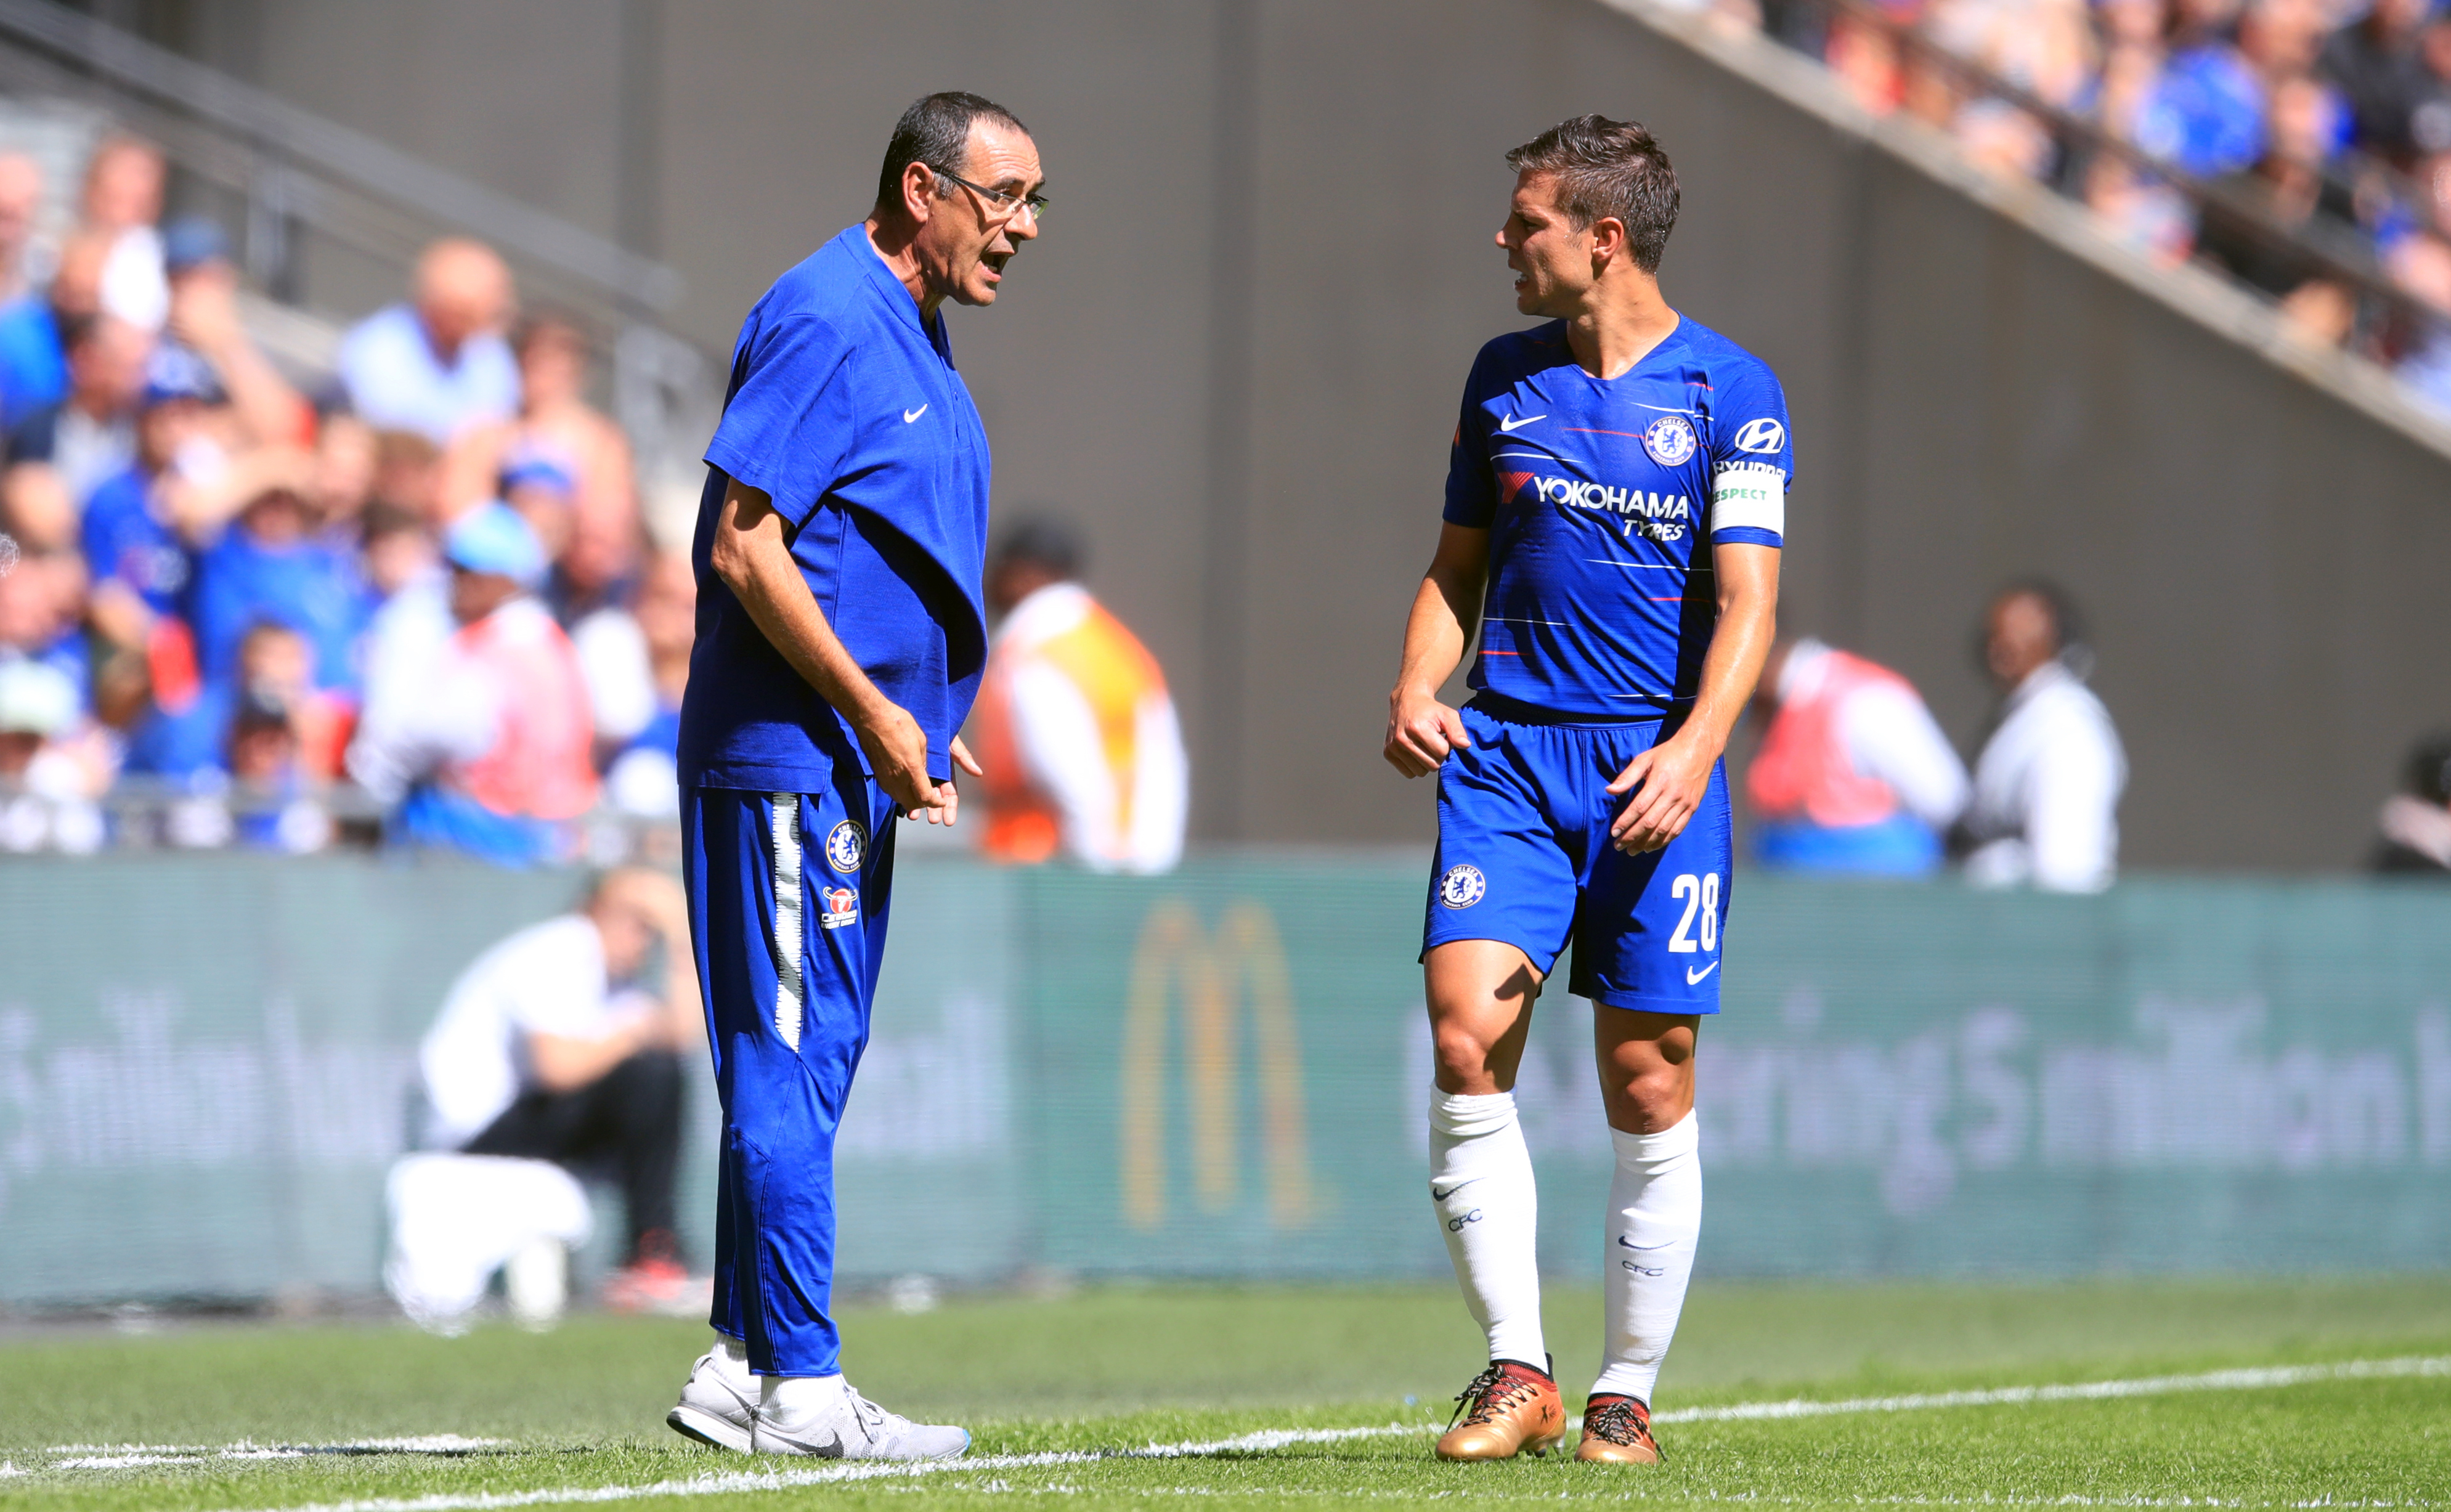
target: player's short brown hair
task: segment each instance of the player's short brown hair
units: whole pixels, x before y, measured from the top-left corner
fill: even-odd
[[[1565,120],[1506,154],[1506,162],[1514,170],[1551,173],[1558,181],[1559,204],[1578,228],[1604,218],[1617,218],[1626,228],[1634,261],[1645,273],[1657,273],[1680,206],[1679,189],[1673,167],[1652,134],[1642,125],[1589,114]]]

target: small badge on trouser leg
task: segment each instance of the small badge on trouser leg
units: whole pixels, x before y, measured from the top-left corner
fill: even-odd
[[[836,886],[819,890],[818,896],[821,904],[820,924],[826,930],[840,929],[856,923],[859,917],[857,890],[848,886]]]

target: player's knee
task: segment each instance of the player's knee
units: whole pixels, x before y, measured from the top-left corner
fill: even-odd
[[[1437,1078],[1441,1089],[1449,1091],[1480,1092],[1501,1090],[1512,1081],[1511,1074],[1500,1078],[1497,1043],[1480,1035],[1467,1025],[1443,1022],[1433,1027],[1433,1043]]]
[[[1692,1080],[1678,1066],[1662,1064],[1630,1073],[1620,1073],[1611,1090],[1609,1114],[1612,1126],[1638,1133],[1657,1133],[1672,1128],[1692,1107]]]

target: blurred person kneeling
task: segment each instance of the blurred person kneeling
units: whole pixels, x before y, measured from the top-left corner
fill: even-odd
[[[400,804],[393,823],[398,838],[411,846],[453,850],[509,866],[532,864],[565,855],[572,845],[568,825],[595,803],[598,783],[591,758],[592,724],[584,680],[571,642],[535,595],[549,565],[535,533],[510,507],[496,501],[461,516],[443,541],[454,634],[426,657],[402,656],[384,669],[403,686],[370,688],[364,719],[347,756],[350,774],[381,801]]]
[[[623,1269],[607,1283],[605,1300],[622,1310],[705,1310],[708,1284],[689,1278],[676,1235],[676,1184],[685,1102],[681,1054],[697,1046],[702,1030],[685,908],[676,883],[655,872],[625,868],[602,875],[577,911],[526,928],[491,947],[462,972],[419,1052],[428,1119],[422,1145],[454,1156],[549,1162],[575,1176],[610,1176],[621,1187],[626,1225]],[[473,1306],[488,1274],[540,1239],[550,1247],[572,1241],[572,1229],[556,1232],[551,1197],[568,1186],[547,1180],[537,1214],[486,1198],[517,1189],[520,1168],[412,1156],[424,1179],[408,1187],[413,1203],[395,1222],[412,1237],[395,1253],[395,1292],[423,1323],[447,1323]],[[660,973],[650,978],[651,958],[660,951]]]
[[[1147,648],[1078,581],[1082,551],[1071,531],[1050,520],[1024,520],[1009,529],[991,555],[984,577],[988,608],[999,617],[974,717],[974,742],[986,774],[981,787],[989,815],[981,846],[991,859],[1008,863],[1042,863],[1059,852],[1096,871],[1154,874],[1171,870],[1181,857],[1188,797],[1187,757],[1162,670]]]
[[[1748,795],[1758,817],[1752,838],[1756,859],[1766,868],[1795,872],[1908,876],[1935,873],[1943,860],[1942,836],[1965,806],[1969,783],[1963,765],[1912,684],[1892,671],[1808,637],[1774,646],[1756,689],[1755,707],[1768,712],[1767,727],[1746,776]]]

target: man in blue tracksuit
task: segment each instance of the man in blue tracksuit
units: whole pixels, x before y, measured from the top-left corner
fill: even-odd
[[[875,208],[778,280],[750,312],[739,336],[693,545],[699,601],[679,751],[686,886],[724,1120],[711,1350],[698,1361],[668,1423],[685,1435],[732,1450],[858,1458],[950,1458],[970,1444],[963,1428],[914,1424],[870,1403],[845,1383],[829,1299],[834,1249],[832,1148],[868,1031],[891,894],[894,818],[955,822],[954,764],[978,774],[958,737],[986,659],[982,579],[990,482],[988,440],[947,344],[942,303],[993,304],[1007,262],[1038,231],[1043,178],[1032,139],[1010,112],[972,94],[945,93],[920,99],[902,116],[887,151]]]

